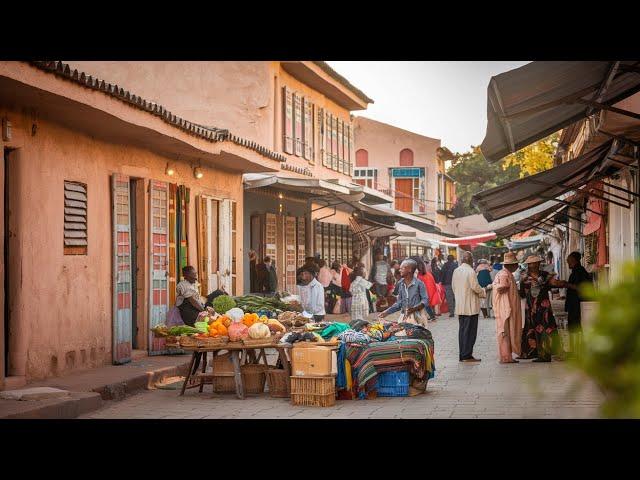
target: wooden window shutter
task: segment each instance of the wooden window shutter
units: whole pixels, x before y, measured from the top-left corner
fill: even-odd
[[[306,255],[306,223],[305,218],[305,216],[297,217],[297,267],[300,267],[304,264]]]
[[[293,154],[293,137],[294,133],[293,126],[293,103],[292,92],[287,87],[283,87],[283,107],[284,113],[283,118],[284,122],[283,135],[283,150],[289,154]]]
[[[87,227],[87,185],[76,182],[64,181],[64,188],[64,255],[86,255],[88,246]]]
[[[297,94],[293,94],[294,106],[294,147],[296,156],[302,156],[303,150],[303,141],[302,108],[302,97]]]
[[[354,128],[352,124],[348,127],[349,135],[348,141],[349,149],[349,175],[353,177],[353,168],[355,156],[354,143]]]
[[[307,99],[303,97],[303,131],[304,135],[303,150],[303,157],[311,162],[313,158],[312,150],[313,140],[313,123],[312,106],[311,102]]]
[[[325,168],[329,166],[328,162],[327,149],[327,124],[326,117],[324,109],[320,108],[319,110],[320,144],[320,152],[322,164]]]
[[[338,167],[338,171],[343,173],[344,169],[343,142],[343,123],[341,119],[337,119],[337,145]]]
[[[332,114],[331,119],[331,169],[338,171],[338,117],[334,117]]]
[[[349,147],[349,126],[347,123],[343,123],[343,140],[342,144],[344,161],[343,168],[343,173],[350,176],[350,170]]]

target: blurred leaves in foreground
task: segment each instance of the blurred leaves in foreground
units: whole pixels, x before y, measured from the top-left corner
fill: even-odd
[[[622,280],[608,287],[596,290],[590,284],[583,291],[586,298],[599,302],[596,318],[591,327],[584,328],[582,348],[578,358],[573,361],[574,366],[588,375],[605,393],[606,399],[602,406],[602,414],[609,418],[640,418],[640,262],[625,265]]]

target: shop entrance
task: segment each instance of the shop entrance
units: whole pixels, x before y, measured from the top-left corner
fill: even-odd
[[[11,312],[9,307],[8,294],[10,285],[9,270],[9,224],[10,206],[9,189],[10,167],[10,150],[4,147],[2,168],[0,170],[4,192],[2,197],[3,209],[2,238],[2,246],[3,256],[1,277],[3,282],[3,287],[0,293],[0,307],[2,314],[3,322],[3,370],[2,375],[5,377],[9,376],[9,340],[11,317]]]

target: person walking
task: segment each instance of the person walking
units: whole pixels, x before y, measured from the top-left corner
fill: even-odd
[[[459,360],[462,362],[479,362],[480,360],[473,357],[473,349],[477,336],[478,318],[480,310],[480,299],[486,295],[486,291],[479,285],[476,274],[473,268],[473,257],[471,252],[464,252],[461,265],[453,271],[451,286],[456,299],[455,308],[455,313],[459,319]]]
[[[492,289],[493,305],[496,324],[496,330],[499,358],[499,363],[518,363],[513,357],[513,352],[520,356],[521,350],[522,319],[520,299],[516,283],[513,274],[519,266],[515,253],[509,252],[504,255],[503,268],[497,274],[493,282]]]
[[[458,264],[452,255],[448,255],[447,260],[442,268],[442,284],[445,290],[446,299],[449,310],[449,317],[451,318],[455,316],[455,311],[456,301],[454,291],[452,285],[452,279],[454,271],[458,268]]]
[[[550,288],[561,287],[562,283],[554,278],[555,274],[540,269],[542,258],[537,255],[531,255],[524,261],[527,265],[527,272],[521,274],[519,291],[521,297],[526,299],[524,326],[522,334],[520,359],[531,359],[535,362],[551,362],[553,352],[561,353],[561,340],[559,336],[556,321],[551,306],[549,295]]]
[[[425,309],[429,317],[429,321],[436,322],[436,315],[434,309],[435,306],[440,303],[437,292],[435,280],[427,267],[427,264],[419,257],[417,258],[412,258],[417,264],[417,278],[424,283],[429,299],[429,304],[426,309]]]
[[[384,259],[382,252],[378,251],[376,257],[376,261],[371,270],[370,276],[369,280],[373,283],[376,295],[379,298],[385,298],[387,293],[387,276],[390,270],[389,264]]]
[[[415,277],[415,273],[417,269],[417,264],[414,260],[406,259],[401,263],[400,270],[402,277],[396,286],[398,297],[396,302],[391,306],[379,314],[379,319],[383,319],[390,314],[395,312],[402,311],[399,322],[417,323],[426,327],[428,322],[427,318],[423,311],[429,306],[429,300],[424,283]]]

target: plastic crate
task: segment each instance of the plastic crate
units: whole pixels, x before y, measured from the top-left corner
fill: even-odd
[[[408,371],[393,371],[389,372],[378,373],[376,386],[377,390],[377,397],[395,397],[408,396],[410,383],[410,375]]]

